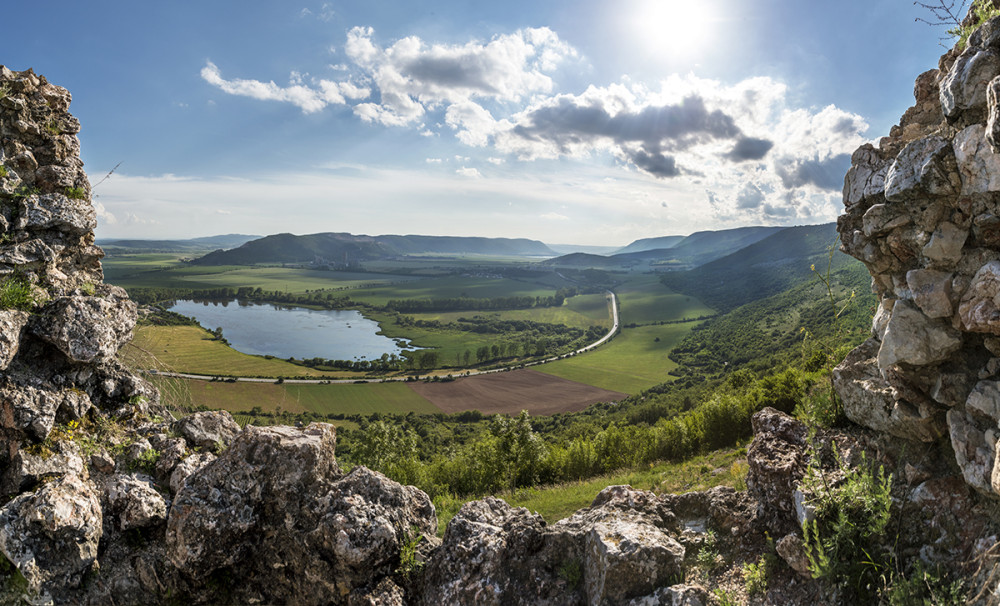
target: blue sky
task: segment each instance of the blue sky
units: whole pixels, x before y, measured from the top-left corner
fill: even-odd
[[[98,237],[175,238],[227,233],[341,232],[526,237],[558,244],[623,245],[639,238],[760,224],[810,224],[832,221],[839,212],[840,190],[851,150],[886,133],[911,103],[914,77],[936,66],[943,31],[913,21],[923,13],[908,0],[755,0],[674,0],[438,2],[365,0],[319,2],[47,0],[6,5],[4,37],[0,38],[0,63],[18,71],[29,67],[73,93],[72,112],[82,121],[82,155],[93,184],[121,161],[117,172],[95,190],[100,219]]]

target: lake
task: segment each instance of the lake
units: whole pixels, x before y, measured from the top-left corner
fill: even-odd
[[[405,349],[416,349],[404,339],[392,339],[378,333],[380,327],[378,323],[365,317],[357,310],[319,310],[263,304],[242,305],[236,302],[178,300],[169,310],[195,319],[204,327],[210,330],[221,327],[225,338],[234,349],[248,354],[267,355],[285,359],[289,358],[306,359],[317,357],[334,360],[378,359],[384,354],[399,354]]]

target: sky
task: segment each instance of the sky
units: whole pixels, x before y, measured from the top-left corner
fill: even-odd
[[[0,40],[0,63],[15,71],[31,68],[74,95],[70,110],[81,122],[81,154],[95,193],[99,238],[185,238],[227,233],[259,234],[332,232],[521,237],[557,244],[623,246],[636,239],[752,225],[804,225],[835,221],[851,151],[886,134],[912,102],[915,76],[937,65],[944,30],[914,20],[928,14],[909,0],[580,0],[426,1],[404,0],[212,0],[157,2],[114,0],[41,0],[4,6],[4,33]]]

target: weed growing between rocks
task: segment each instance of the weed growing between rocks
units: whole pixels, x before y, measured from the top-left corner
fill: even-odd
[[[817,465],[803,478],[803,488],[813,496],[808,503],[815,508],[815,517],[803,523],[804,546],[813,578],[825,580],[848,595],[856,596],[860,600],[872,600],[881,586],[880,581],[891,568],[892,554],[887,547],[885,533],[891,517],[891,500],[892,474],[886,474],[884,468],[869,461],[863,451],[859,464],[853,467],[847,463],[835,447],[834,454],[841,478],[837,483]]]
[[[0,309],[13,309],[25,311],[30,311],[36,304],[33,294],[31,285],[25,277],[17,275],[13,275],[5,279],[0,285]]]

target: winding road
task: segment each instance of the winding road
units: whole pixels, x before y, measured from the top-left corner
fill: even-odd
[[[602,338],[584,347],[569,353],[531,362],[501,368],[485,370],[472,370],[461,373],[458,377],[472,376],[499,373],[548,363],[590,351],[610,341],[619,330],[620,326],[619,315],[619,308],[617,296],[612,291],[605,291],[610,306],[612,318],[612,327]],[[285,379],[281,382],[287,384],[352,384],[398,382],[414,381],[441,375],[427,375],[427,376],[355,379]],[[151,369],[144,372],[153,375],[176,378],[233,382],[274,383],[279,379],[274,378],[228,377],[217,375],[205,375],[164,371]]]

